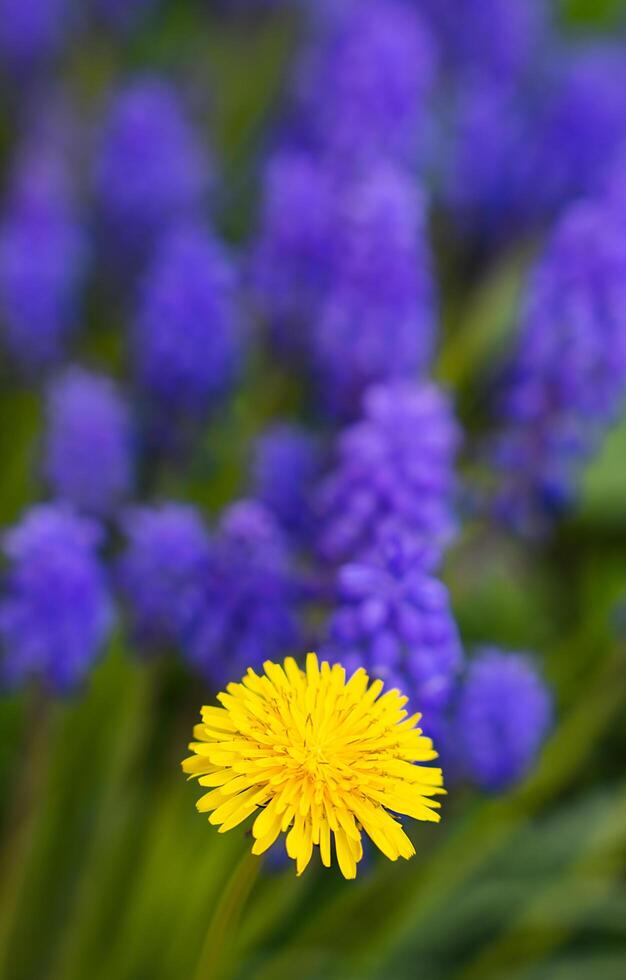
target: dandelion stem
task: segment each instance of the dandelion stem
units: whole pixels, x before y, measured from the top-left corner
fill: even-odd
[[[257,879],[262,861],[246,850],[226,886],[209,923],[195,975],[195,980],[220,980],[227,976],[227,966],[239,920]]]

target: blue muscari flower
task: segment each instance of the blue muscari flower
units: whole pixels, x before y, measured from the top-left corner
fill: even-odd
[[[510,85],[494,85],[491,79],[470,76],[460,85],[450,103],[449,133],[441,142],[440,172],[443,203],[461,233],[485,245],[507,238],[532,225],[540,213],[535,191],[535,171],[532,150],[536,127],[529,99],[519,87]]]
[[[426,239],[424,201],[413,180],[403,172],[384,164],[370,170],[367,176],[344,189],[338,205],[335,233],[335,253],[327,290],[322,299],[311,334],[311,358],[321,400],[331,411],[354,416],[366,387],[376,381],[413,377],[427,369],[433,348],[435,327],[435,299],[429,250]]]
[[[462,661],[462,652],[457,628],[450,609],[447,589],[432,574],[433,555],[403,529],[384,529],[376,545],[358,561],[341,566],[338,573],[338,599],[328,627],[327,646],[322,649],[323,655],[343,664],[349,673],[360,667],[407,694],[417,709],[423,712],[426,719],[432,714],[437,715],[449,702]]]
[[[136,377],[141,388],[164,410],[194,416],[201,415],[231,385],[240,366],[243,354],[242,320],[237,301],[238,276],[233,262],[220,242],[198,226],[187,225],[169,231],[161,241],[145,277],[135,318],[132,343]]]
[[[534,178],[533,192],[544,208],[559,206],[578,196],[595,194],[602,186],[606,173],[619,156],[626,142],[626,53],[622,45],[596,41],[566,48],[551,59],[549,69],[540,86],[536,123],[531,154],[534,158]]]
[[[301,354],[308,349],[311,322],[327,289],[336,250],[336,203],[335,176],[322,164],[316,155],[304,149],[282,149],[270,159],[264,174],[258,233],[251,260],[250,277],[255,302],[270,327],[276,346],[284,352]]]
[[[433,30],[438,43],[442,62],[453,75],[479,74],[488,76],[494,83],[505,83],[518,78],[529,70],[550,37],[549,7],[545,0],[452,0],[419,0],[418,7]]]
[[[436,72],[436,57],[432,39],[416,10],[400,0],[363,0],[344,9],[337,8],[302,59],[296,84],[299,94],[298,119],[312,145],[342,166],[364,165],[379,157],[407,160],[414,159],[424,138],[428,118],[427,103]]]
[[[124,516],[123,525],[128,544],[117,565],[117,580],[128,607],[134,637],[142,648],[153,648],[176,643],[202,588],[209,558],[209,536],[201,517],[193,506],[169,502],[158,506],[146,506],[131,508]]]
[[[538,673],[531,659],[521,654],[508,653],[489,648],[480,652],[470,663],[459,696],[453,722],[456,738],[457,751],[466,774],[483,789],[499,792],[520,780],[534,763],[547,733],[551,718],[551,698],[545,683]]]
[[[45,438],[43,467],[45,476],[53,493],[84,511],[101,516],[109,515],[131,492],[133,483],[133,433],[129,407],[112,378],[72,366],[58,377],[50,387],[47,403],[47,424]]]
[[[270,326],[277,349],[303,360],[315,381],[320,402],[333,414],[354,414],[365,386],[375,380],[412,376],[427,367],[435,340],[435,297],[425,227],[425,202],[419,189],[405,173],[387,162],[380,162],[358,178],[344,180],[308,152],[292,150],[279,153],[268,168],[259,238],[252,259],[252,277],[258,305]]]
[[[496,84],[487,74],[470,74],[459,77],[448,106],[447,137],[441,139],[442,197],[463,231],[486,241],[506,237],[532,227],[575,198],[598,193],[626,144],[626,54],[614,45],[599,42],[557,50],[547,64],[537,63],[532,82]]]
[[[72,7],[71,0],[0,0],[0,61],[21,73],[31,70],[57,53],[64,41],[72,22]]]
[[[314,437],[302,427],[293,424],[279,423],[268,429],[259,436],[253,448],[252,471],[252,484],[254,496],[270,510],[283,529],[297,536],[305,535],[312,530],[311,494],[320,470],[320,449]]]
[[[202,204],[209,177],[206,155],[187,115],[183,101],[175,87],[166,79],[155,76],[141,76],[133,80],[114,95],[107,111],[95,166],[94,178],[97,201],[105,228],[115,248],[133,259],[142,259],[152,246],[154,238],[173,222],[194,215]]]
[[[318,523],[316,541],[321,558],[333,562],[355,561],[375,543],[380,528],[392,520],[424,544],[438,549],[449,541],[454,530],[453,497],[455,487],[454,462],[460,433],[448,399],[434,384],[417,385],[405,382],[376,385],[365,394],[363,418],[340,433],[337,441],[335,466],[318,487],[315,503]]]
[[[73,688],[84,678],[107,640],[113,620],[112,605],[103,568],[97,553],[102,536],[99,526],[91,520],[80,517],[63,505],[50,504],[33,507],[18,525],[4,535],[2,546],[8,564],[0,606],[0,674],[5,684],[15,686],[32,677],[40,678],[53,689],[62,692]]]
[[[518,347],[507,377],[503,378],[502,427],[495,441],[495,460],[499,473],[497,509],[507,520],[523,529],[533,529],[548,514],[569,501],[580,462],[593,451],[598,439],[621,405],[626,386],[626,235],[621,224],[603,204],[584,202],[573,205],[559,222],[544,252],[539,256],[526,289]]]
[[[11,354],[24,370],[35,372],[47,367],[60,359],[69,338],[77,326],[81,291],[87,264],[86,238],[72,201],[66,174],[54,149],[41,146],[36,142],[17,157],[13,180],[0,222],[0,313],[5,343]]]
[[[296,612],[297,591],[286,541],[271,513],[260,502],[245,500],[233,504],[225,511],[213,539],[207,572],[183,631],[183,651],[190,663],[217,686],[231,677],[240,675],[249,667],[257,668],[267,659],[277,660],[297,649],[300,633]]]
[[[622,221],[626,215],[626,144],[609,166],[602,182],[598,196],[614,214],[620,215]]]

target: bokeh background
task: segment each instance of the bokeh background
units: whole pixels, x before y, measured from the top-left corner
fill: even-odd
[[[423,978],[427,980],[623,980],[626,971],[626,7],[620,0],[466,0],[125,0],[0,0],[0,418],[0,523],[3,533],[0,599],[0,975],[8,980],[204,980],[210,978]],[[301,879],[279,852],[253,859],[245,829],[219,836],[195,810],[196,791],[179,771],[200,706],[246,667],[314,645],[336,660],[364,665],[406,688],[440,749],[448,788],[441,824],[410,827],[418,856],[401,866],[368,853],[355,883],[313,864]],[[363,594],[351,584],[356,563],[369,574]]]

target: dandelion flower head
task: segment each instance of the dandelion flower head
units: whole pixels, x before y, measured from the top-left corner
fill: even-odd
[[[331,838],[343,877],[354,878],[362,853],[363,830],[389,859],[409,858],[416,852],[396,815],[404,815],[420,820],[439,821],[439,802],[431,798],[444,792],[441,770],[424,764],[438,757],[429,738],[424,737],[418,725],[420,714],[409,715],[405,708],[408,699],[393,688],[383,694],[383,681],[371,681],[361,667],[347,681],[344,667],[319,661],[311,652],[302,671],[291,657],[281,665],[266,660],[262,676],[249,669],[241,683],[231,683],[218,697],[221,706],[204,707],[190,747],[194,754],[183,762],[183,770],[208,790],[196,805],[223,834],[253,815],[253,854],[265,853],[283,831],[288,856],[295,861],[298,875],[306,869],[317,846],[324,866],[331,866]]]

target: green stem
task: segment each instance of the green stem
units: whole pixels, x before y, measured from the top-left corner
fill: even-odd
[[[8,967],[9,947],[18,913],[29,856],[31,852],[41,813],[40,803],[46,776],[51,744],[51,704],[43,689],[38,686],[29,691],[29,701],[25,714],[25,731],[20,763],[20,777],[7,818],[3,845],[0,855],[0,976]]]
[[[228,975],[227,968],[233,946],[233,940],[241,915],[255,884],[262,863],[259,858],[246,851],[235,869],[222,894],[208,927],[195,974],[195,980],[220,980]]]

